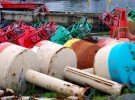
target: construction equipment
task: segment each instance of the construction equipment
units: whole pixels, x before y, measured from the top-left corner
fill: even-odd
[[[3,42],[11,42],[19,45],[24,47],[31,48],[36,44],[42,40],[44,40],[48,39],[55,33],[56,29],[56,24],[52,21],[46,22],[48,23],[43,24],[40,26],[36,28],[34,28],[31,26],[25,25],[27,24],[23,21],[18,21],[0,30],[1,31],[0,40],[1,44]]]
[[[110,31],[110,36],[111,38],[115,38],[119,40],[126,41],[127,41],[128,38],[130,40],[128,41],[133,41],[135,40],[135,36],[129,32],[128,23],[126,13],[126,9],[124,8],[117,8],[115,9],[113,14],[111,14],[107,12],[106,11],[100,14],[99,15],[99,19],[103,21],[111,30]]]
[[[92,25],[88,23],[87,18],[83,18],[83,19],[69,27],[67,29],[62,26],[58,26],[58,30],[57,30],[55,35],[51,37],[50,41],[51,39],[51,41],[56,43],[63,44],[69,40],[69,39],[74,38],[78,38],[82,39],[86,37],[86,36],[90,34],[92,27]]]

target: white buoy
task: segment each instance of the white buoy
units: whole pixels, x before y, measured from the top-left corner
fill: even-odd
[[[26,48],[20,46],[5,42],[6,43],[1,43],[0,46],[0,87],[6,88],[10,88],[16,91],[21,91],[25,90],[27,85],[25,81],[24,77],[26,70],[31,69],[38,71],[39,71],[39,67],[38,60],[36,54],[32,51]]]
[[[60,79],[63,79],[63,75],[62,73],[65,67],[69,65],[70,66],[77,67],[77,60],[76,55],[72,49],[64,47],[64,46],[51,42],[47,40],[39,42],[35,47],[34,46],[32,50],[36,53],[40,61],[40,72],[51,76],[56,77]]]

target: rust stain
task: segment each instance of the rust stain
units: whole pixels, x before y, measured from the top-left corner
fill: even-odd
[[[94,43],[87,42],[83,40],[79,40],[81,41],[76,41],[76,42],[72,44],[70,48],[71,48],[75,51],[77,58],[77,67],[80,69],[92,68],[93,67],[93,63],[96,52],[101,48],[96,44],[92,44]]]
[[[57,54],[64,48],[66,47],[64,47],[59,49],[54,53],[54,54],[51,59],[50,62],[48,71],[47,76],[51,71],[51,66],[50,68],[51,64],[55,61],[53,61]],[[53,76],[55,76],[55,73],[53,73]]]
[[[68,84],[63,84],[66,86],[70,87],[72,85]]]

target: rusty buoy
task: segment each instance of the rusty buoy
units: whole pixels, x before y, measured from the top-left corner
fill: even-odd
[[[76,54],[77,58],[77,68],[82,69],[90,68],[93,67],[93,63],[96,52],[101,48],[96,44],[91,43],[83,40],[77,39],[72,39],[68,41],[67,41],[65,45],[66,46],[67,46],[74,50]]]

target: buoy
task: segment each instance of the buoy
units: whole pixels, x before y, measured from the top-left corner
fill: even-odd
[[[13,90],[18,92],[19,91],[25,91],[27,85],[25,80],[24,78],[26,70],[32,69],[38,71],[39,71],[39,64],[36,54],[30,50],[26,48],[13,44],[6,42],[5,43],[1,43],[0,46],[0,87],[7,88],[9,88],[13,89]]]
[[[95,57],[94,68],[94,72],[96,75],[104,77],[111,80],[115,81],[119,83],[126,84],[132,89],[134,89],[135,87],[135,81],[134,77],[135,73],[135,44],[130,42],[123,42],[125,43],[113,44],[115,45],[106,46],[100,49],[97,53]]]
[[[96,44],[91,43],[83,40],[76,39],[72,39],[70,40],[64,45],[70,47],[72,49],[73,49],[76,54],[77,58],[77,68],[82,69],[90,68],[93,67],[93,63],[96,52],[101,48]]]
[[[42,41],[37,44],[36,45],[32,50],[36,53],[40,61],[40,72],[51,76],[56,77],[60,79],[63,79],[63,73],[62,73],[64,69],[67,65],[70,65],[74,67],[77,67],[77,60],[76,55],[72,49],[68,48],[58,44],[52,42],[47,40],[43,41]]]

